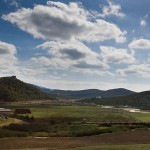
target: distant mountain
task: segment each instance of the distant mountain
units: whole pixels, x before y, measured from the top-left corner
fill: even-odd
[[[43,92],[34,86],[30,84],[26,83],[25,83],[22,81],[21,81],[14,76],[10,77],[4,77],[0,78],[0,101],[13,101],[30,100],[51,99],[52,97],[48,94],[44,92]]]
[[[72,99],[76,99],[93,98],[93,97],[98,98],[114,97],[121,96],[130,95],[135,94],[135,92],[120,88],[118,89],[113,89],[105,91],[96,89],[78,90],[80,91],[54,90],[26,83],[22,81],[21,81],[14,76],[11,77],[4,77],[0,78],[0,101],[13,101],[32,100],[40,100],[56,98]]]
[[[101,97],[113,97],[122,96],[135,94],[135,92],[125,89],[121,88],[108,90],[107,91],[95,89],[80,90],[76,91],[64,90],[52,90],[44,88],[40,88],[42,91],[47,93],[54,94],[65,97],[77,99],[86,98]]]
[[[137,108],[150,110],[150,91],[146,91],[142,92],[131,95],[119,97],[103,98],[91,98],[82,100],[79,102],[89,103],[93,103],[101,105],[105,105],[120,106],[124,106],[129,105],[127,106],[135,107]]]

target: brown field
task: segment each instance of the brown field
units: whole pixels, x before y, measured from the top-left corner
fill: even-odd
[[[150,131],[146,130],[140,130],[136,131],[131,131],[116,133],[106,134],[94,136],[80,137],[58,137],[40,138],[32,138],[34,137],[22,138],[19,137],[15,138],[8,138],[0,139],[0,149],[18,149],[16,148],[23,149],[38,148],[42,149],[46,148],[51,149],[70,148],[79,147],[93,146],[112,145],[121,145],[140,144],[150,144]]]

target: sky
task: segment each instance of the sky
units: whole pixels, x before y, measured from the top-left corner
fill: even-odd
[[[106,90],[116,88],[124,88],[138,92],[143,91],[150,90],[150,8],[149,10],[150,0],[79,0],[75,1],[63,0],[31,0],[1,0],[0,5],[0,77],[16,75],[18,79],[23,81],[52,89],[77,90],[88,89],[97,89]]]

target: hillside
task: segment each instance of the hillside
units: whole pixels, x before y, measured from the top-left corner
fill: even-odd
[[[146,109],[150,110],[150,91],[146,91],[144,92],[138,93],[128,96],[119,97],[105,98],[97,98],[85,99],[80,102],[93,103],[101,105],[107,105],[120,106],[124,106],[128,105],[129,106],[138,108],[142,109]]]
[[[37,88],[30,84],[25,83],[22,81],[21,81],[14,76],[10,77],[4,77],[0,78],[0,101],[14,101],[29,100],[33,100],[46,99],[50,99],[51,97],[51,96],[43,92]]]
[[[106,91],[95,89],[89,89],[85,90],[73,91],[67,90],[69,91],[65,90],[52,90],[44,88],[41,88],[41,90],[47,93],[60,95],[64,97],[72,98],[77,99],[86,98],[101,97],[112,97],[123,96],[135,94],[135,92],[125,89],[121,88],[108,90]]]

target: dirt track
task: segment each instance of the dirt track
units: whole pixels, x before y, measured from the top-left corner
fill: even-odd
[[[93,146],[106,145],[110,144],[112,145],[131,144],[150,144],[150,131],[132,131],[134,132],[127,131],[129,132],[116,133],[110,134],[106,134],[94,136],[86,137],[59,137],[41,138],[16,138],[0,139],[0,149],[9,149],[24,148],[22,149],[31,148],[69,148],[76,147]]]

